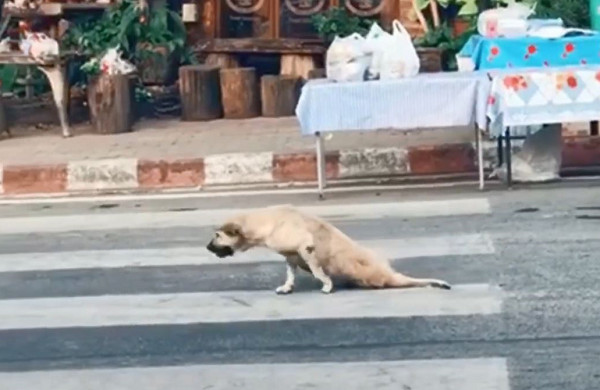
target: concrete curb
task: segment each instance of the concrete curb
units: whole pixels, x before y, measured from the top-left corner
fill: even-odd
[[[223,185],[300,183],[316,181],[316,156],[314,152],[288,153],[261,152],[212,155],[198,158],[169,160],[151,160],[127,158],[76,161],[47,165],[0,165],[0,192],[7,195],[62,193],[108,192],[118,190],[147,190],[197,188]],[[476,172],[476,152],[474,144],[448,144],[444,145],[406,148],[387,148],[328,151],[326,157],[326,172],[329,180],[336,180],[401,176],[417,176],[472,173]],[[563,168],[600,166],[600,137],[564,137],[563,154]],[[485,168],[489,169],[494,166],[496,159],[496,143],[488,142],[484,145],[485,155]]]

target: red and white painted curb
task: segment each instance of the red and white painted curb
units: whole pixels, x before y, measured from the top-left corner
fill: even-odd
[[[123,190],[139,190],[193,188],[223,185],[296,183],[316,181],[316,156],[314,152],[291,153],[244,153],[222,154],[196,158],[169,160],[150,160],[130,158],[73,161],[61,164],[41,165],[0,165],[0,190],[4,195],[97,192]],[[475,173],[476,169],[476,153],[474,144],[463,143],[407,148],[385,148],[329,151],[326,155],[326,173],[329,180],[364,178]],[[565,137],[563,148],[563,167],[573,167],[600,166],[600,137]],[[492,168],[496,157],[495,143],[485,143],[485,168]]]

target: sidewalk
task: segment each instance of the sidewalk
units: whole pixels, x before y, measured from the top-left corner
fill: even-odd
[[[270,183],[312,182],[316,180],[316,162],[313,137],[301,136],[295,117],[278,119],[259,118],[239,121],[223,120],[208,122],[182,122],[178,120],[143,121],[137,123],[131,133],[104,136],[93,134],[88,126],[74,127],[74,138],[62,139],[58,128],[51,128],[46,131],[14,129],[12,138],[0,138],[0,188],[5,195],[91,191],[142,190],[165,188],[190,188],[223,185]],[[406,131],[351,132],[335,133],[325,144],[327,151],[327,174],[330,180],[380,176],[407,175],[471,174],[476,172],[473,129],[457,129]],[[570,138],[565,141],[564,166],[574,166],[600,164],[600,142],[586,138]],[[486,167],[491,167],[495,160],[495,145],[488,142],[486,146]]]

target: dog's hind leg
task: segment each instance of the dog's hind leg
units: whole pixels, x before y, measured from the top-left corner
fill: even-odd
[[[284,284],[276,288],[276,294],[288,294],[292,292],[294,287],[295,279],[295,275],[297,267],[296,263],[291,260],[290,258],[286,258],[286,280]]]
[[[298,251],[300,255],[304,260],[310,269],[314,277],[323,283],[321,291],[327,294],[331,293],[333,289],[333,283],[330,277],[325,273],[323,269],[319,264],[318,260],[315,255],[315,250],[314,246],[310,245],[303,245]]]
[[[442,280],[435,279],[431,279],[413,278],[405,275],[398,272],[396,272],[385,282],[386,287],[398,288],[421,287],[432,287],[444,289],[451,289],[450,284]]]

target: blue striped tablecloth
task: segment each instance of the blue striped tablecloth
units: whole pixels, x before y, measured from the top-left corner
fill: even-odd
[[[327,132],[357,130],[396,129],[411,129],[435,127],[471,126],[475,124],[482,129],[486,129],[486,107],[491,85],[490,80],[485,72],[445,72],[441,73],[424,73],[412,78],[393,80],[338,83],[323,79],[311,80],[303,86],[300,98],[296,108],[296,115],[299,120],[302,134],[313,134],[317,132]]]

